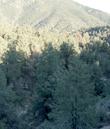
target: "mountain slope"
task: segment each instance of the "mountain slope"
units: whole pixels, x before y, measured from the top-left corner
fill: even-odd
[[[0,22],[2,23],[6,22],[10,23],[23,25],[24,24],[28,24],[34,26],[35,26],[38,28],[46,27],[48,29],[59,31],[72,31],[77,30],[82,28],[86,28],[96,26],[110,25],[110,15],[97,10],[96,10],[86,7],[74,2],[73,0],[42,0],[44,1],[38,0],[6,0],[0,2]]]

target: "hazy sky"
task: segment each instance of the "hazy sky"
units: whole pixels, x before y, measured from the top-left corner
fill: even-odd
[[[73,0],[80,3],[91,7],[97,9],[110,13],[110,0]]]

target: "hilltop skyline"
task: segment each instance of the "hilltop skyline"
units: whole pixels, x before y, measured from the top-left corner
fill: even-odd
[[[110,9],[109,4],[110,6],[110,0],[73,0],[79,3],[93,8],[96,9],[109,13],[110,13]]]
[[[110,15],[101,11],[86,7],[77,3],[72,0],[55,0],[57,1],[51,0],[42,0],[44,1],[36,0],[27,0],[29,1],[23,0],[7,0],[3,1],[0,1],[0,22],[1,24],[8,23],[13,24],[24,25],[24,24],[33,26],[37,28],[38,29],[45,29],[58,32],[63,32],[65,31],[70,32],[78,30],[84,28],[86,28],[98,26],[103,26],[110,25]]]

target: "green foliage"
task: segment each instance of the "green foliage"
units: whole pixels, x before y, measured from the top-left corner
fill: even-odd
[[[9,46],[9,50],[3,55],[1,64],[0,65],[0,128],[4,129],[41,129],[93,129],[100,125],[99,119],[106,116],[105,114],[101,115],[98,114],[96,108],[97,101],[105,97],[110,95],[110,60],[110,47],[108,43],[99,43],[89,44],[82,48],[81,52],[77,53],[73,45],[64,42],[60,47],[54,47],[51,43],[45,46],[43,50],[39,53],[31,53],[31,55],[26,57],[23,51],[17,51],[17,44],[13,44]],[[105,120],[109,118],[104,118]]]
[[[3,58],[4,68],[5,66],[4,70],[5,68],[6,75],[8,79],[8,81],[13,81],[17,79],[21,76],[21,66],[23,65],[24,61],[25,57],[24,59],[24,54],[20,52],[17,52],[16,47],[16,45],[10,45],[9,47],[9,51],[6,52]]]
[[[95,94],[98,95],[106,96],[107,95],[106,91],[109,90],[109,75],[110,71],[109,73],[110,67],[109,65],[110,61],[109,63],[110,55],[110,48],[109,44],[104,42],[105,43],[96,42],[98,43],[92,44],[88,44],[84,50],[85,51],[82,51],[80,56],[81,60],[82,60],[88,64],[91,70],[92,75],[91,78],[95,86]]]
[[[56,100],[55,104],[53,108],[54,110],[52,115],[56,121],[57,127],[59,129],[66,129],[66,128],[70,129],[75,128],[75,129],[80,128],[85,129],[89,128],[93,128],[94,125],[95,127],[95,123],[96,119],[94,115],[94,121],[92,117],[90,114],[91,110],[91,106],[93,103],[94,98],[93,95],[93,85],[90,80],[90,75],[88,67],[81,61],[75,57],[73,58],[74,57],[70,58],[70,63],[68,67],[68,70],[63,71],[60,75],[57,75],[58,78],[56,91],[55,94],[55,100]],[[94,111],[95,113],[95,110]]]
[[[46,96],[51,95],[52,89],[56,88],[53,86],[55,85],[54,82],[55,84],[54,80],[55,82],[54,76],[53,76],[57,69],[58,69],[58,65],[59,57],[57,50],[53,48],[54,47],[50,44],[49,44],[42,53],[43,54],[39,57],[39,61],[36,66],[37,70],[36,71],[37,84],[36,84],[39,89],[40,87],[39,91],[40,89],[39,94],[40,92],[42,96]]]

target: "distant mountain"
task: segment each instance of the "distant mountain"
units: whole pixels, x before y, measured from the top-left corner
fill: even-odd
[[[100,11],[86,7],[77,3],[72,0],[2,0],[4,1],[0,1],[0,21],[1,23],[5,23],[20,24],[20,25],[27,24],[40,28],[44,27],[48,29],[60,32],[65,31],[69,31],[69,32],[83,28],[85,28],[97,26],[109,25],[110,23],[110,15]]]

